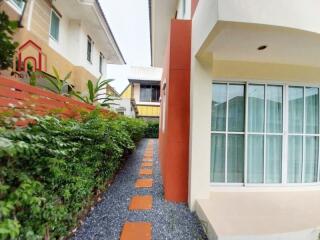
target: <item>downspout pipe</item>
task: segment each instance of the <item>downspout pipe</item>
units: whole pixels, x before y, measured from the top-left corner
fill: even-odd
[[[28,1],[29,0],[24,0],[25,4],[24,5],[23,10],[18,22],[18,26],[19,28],[23,28],[24,26],[22,24],[23,19],[26,9]]]

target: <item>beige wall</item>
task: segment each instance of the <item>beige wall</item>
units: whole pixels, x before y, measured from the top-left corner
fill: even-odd
[[[253,62],[237,61],[213,61],[212,74],[213,72],[213,78],[218,79],[236,79],[251,80],[249,79],[258,80],[272,80],[279,81],[302,82],[306,82],[319,84],[320,76],[320,68],[307,66],[295,65],[284,64],[262,63]]]
[[[270,82],[307,84],[320,85],[320,68],[315,66],[305,65],[283,64],[272,62],[236,60],[229,60],[215,59],[215,40],[220,33],[224,24],[217,24],[218,15],[217,7],[217,1],[209,0],[200,1],[195,13],[193,21],[192,40],[191,75],[191,104],[190,127],[190,150],[189,191],[189,205],[194,210],[194,204],[196,199],[207,199],[211,190],[210,183],[210,163],[211,141],[211,114],[212,80],[227,81],[231,81]],[[311,32],[299,31],[299,37],[307,39]],[[274,33],[275,39],[277,39],[277,28],[270,27],[270,34]],[[285,29],[289,34],[296,31]],[[274,54],[271,50],[264,54]],[[256,50],[254,43],[251,47]],[[257,61],[260,57],[257,53]],[[291,50],[288,50],[288,57]],[[286,48],[286,45],[280,45]],[[226,51],[228,50],[228,46],[226,46]],[[229,31],[235,30],[230,28]]]
[[[46,65],[46,69],[49,74],[53,75],[53,66],[57,69],[62,79],[70,72],[72,72],[69,82],[75,86],[76,90],[81,91],[87,91],[86,82],[90,79],[94,81],[98,79],[83,67],[73,65],[73,64],[55,50],[49,46],[49,35],[50,19],[51,7],[45,0],[30,0],[26,8],[26,13],[23,19],[23,28],[19,28],[14,36],[14,40],[20,43],[20,46],[29,40],[31,40],[41,47],[42,51],[46,56],[46,62],[43,58],[43,66]],[[19,14],[11,7],[5,3],[0,6],[0,10],[3,10],[7,12],[11,19],[19,19]],[[33,56],[37,57],[37,52],[32,48],[26,48],[24,55]],[[33,3],[32,18],[29,19],[30,10],[32,5]],[[29,20],[30,20],[30,31],[28,31]]]

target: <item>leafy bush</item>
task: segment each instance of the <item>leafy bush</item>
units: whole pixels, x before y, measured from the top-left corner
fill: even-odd
[[[159,122],[157,121],[147,121],[147,128],[145,130],[145,137],[148,138],[158,138],[159,134]]]
[[[142,137],[146,126],[144,122],[123,117],[115,118],[104,118],[97,110],[91,113],[84,115],[80,121],[72,120],[62,120],[52,116],[37,119],[37,124],[23,129],[16,129],[0,128],[0,239],[57,239],[69,234],[70,230],[76,226],[78,218],[93,202],[93,194],[104,189],[107,181],[112,177],[121,164],[121,159],[135,148],[135,143]]]

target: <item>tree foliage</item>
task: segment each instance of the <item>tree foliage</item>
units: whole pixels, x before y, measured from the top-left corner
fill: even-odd
[[[19,24],[15,21],[10,21],[8,15],[4,12],[0,12],[0,70],[3,70],[12,67],[13,59],[15,52],[16,47],[19,46],[17,42],[13,41],[13,36],[14,32],[18,25]]]

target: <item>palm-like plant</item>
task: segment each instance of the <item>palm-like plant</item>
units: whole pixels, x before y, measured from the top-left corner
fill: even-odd
[[[101,80],[101,76],[95,84],[94,84],[92,80],[88,80],[87,84],[87,88],[88,90],[86,95],[84,96],[79,92],[72,91],[72,95],[73,95],[82,101],[89,104],[93,105],[97,104],[101,106],[109,107],[115,103],[112,103],[116,98],[112,96],[107,94],[107,92],[101,93],[104,90],[106,90],[106,87],[114,80],[112,79]]]
[[[58,94],[63,95],[63,90],[67,87],[72,87],[67,81],[71,76],[71,72],[69,72],[62,80],[59,73],[55,67],[53,67],[54,77],[48,76],[46,76],[46,80],[48,80],[51,84],[54,89]]]

